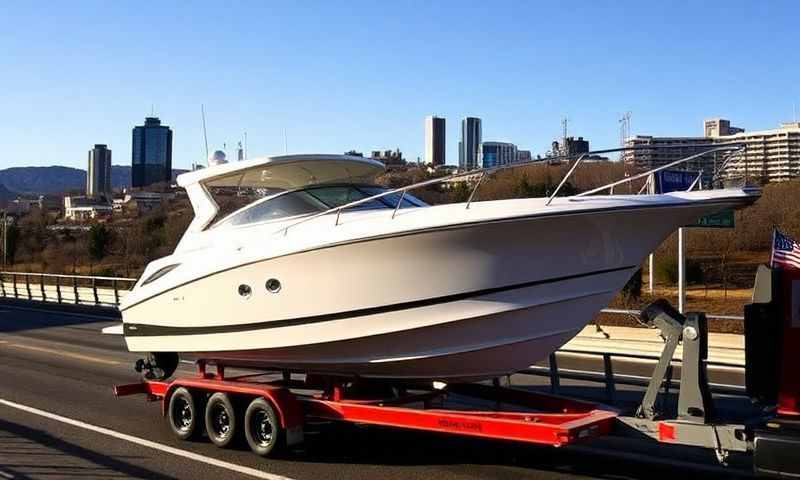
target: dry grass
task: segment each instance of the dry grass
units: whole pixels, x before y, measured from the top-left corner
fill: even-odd
[[[687,290],[685,311],[700,311],[710,314],[743,316],[743,306],[751,302],[752,289],[728,289],[727,292],[719,288],[700,288],[694,287]],[[610,307],[624,309],[641,309],[657,299],[664,298],[677,307],[678,301],[677,288],[657,285],[653,294],[649,294],[645,286],[641,299],[634,301],[618,295],[613,301]],[[709,330],[713,332],[742,334],[745,330],[742,320],[733,320],[711,319],[709,323]],[[626,315],[608,314],[600,314],[596,321],[603,325],[636,326],[640,325],[636,319]]]

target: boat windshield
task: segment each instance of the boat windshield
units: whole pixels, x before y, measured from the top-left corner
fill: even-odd
[[[232,227],[264,222],[284,218],[318,213],[385,192],[386,188],[374,185],[314,185],[302,189],[287,191],[264,191],[261,199],[253,201],[251,196],[242,196],[231,192],[227,199],[236,203],[248,199],[252,202],[234,211],[213,224],[212,228]],[[353,210],[385,209],[394,209],[400,200],[400,194],[395,193],[352,207]],[[400,208],[410,208],[428,206],[423,202],[407,193],[403,196]]]

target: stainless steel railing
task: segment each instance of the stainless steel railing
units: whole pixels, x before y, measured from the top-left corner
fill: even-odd
[[[51,302],[66,304],[117,307],[123,297],[138,280],[131,278],[96,276],[70,275],[0,271],[0,298],[11,298],[25,300]]]
[[[336,213],[335,225],[338,225],[342,211],[391,195],[400,194],[398,202],[392,213],[392,218],[394,218],[407,192],[427,186],[447,182],[458,178],[479,176],[465,205],[465,209],[469,208],[476,193],[486,175],[504,170],[534,165],[539,165],[555,160],[571,160],[575,155],[560,156],[502,165],[456,173],[389,190],[311,215],[305,217],[276,231],[285,235],[293,227],[330,214]],[[618,185],[632,182],[662,170],[676,166],[711,153],[726,151],[734,153],[741,151],[744,147],[738,143],[726,143],[722,144],[712,144],[696,145],[692,148],[709,148],[701,152],[685,157],[662,166],[579,194],[578,196],[584,196],[610,189]],[[561,188],[568,180],[586,156],[628,151],[685,148],[683,145],[668,145],[662,146],[641,145],[635,146],[592,151],[580,155],[545,203],[547,207]]]

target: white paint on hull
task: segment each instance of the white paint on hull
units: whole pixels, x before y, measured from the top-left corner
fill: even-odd
[[[202,357],[232,363],[404,378],[447,378],[484,377],[513,372],[541,359],[570,339],[619,291],[645,256],[678,226],[693,223],[698,217],[742,204],[748,197],[728,192],[729,198],[714,192],[701,198],[696,195],[582,198],[560,207],[559,215],[518,215],[539,211],[538,199],[475,203],[466,214],[450,205],[405,211],[395,220],[384,219],[385,212],[352,212],[342,215],[343,226],[335,227],[318,220],[295,226],[287,236],[269,236],[275,224],[232,230],[217,238],[231,243],[231,248],[199,249],[154,262],[149,272],[175,261],[182,266],[151,285],[140,286],[126,298],[123,313],[124,324],[142,329],[165,327],[188,330],[140,337],[125,331],[130,351],[156,351],[201,352]],[[278,293],[268,293],[263,284],[274,277],[283,285]],[[495,215],[490,223],[457,224],[462,217],[484,218]],[[245,299],[237,293],[239,285],[249,285],[254,293]],[[444,212],[457,216],[451,225],[441,225]]]

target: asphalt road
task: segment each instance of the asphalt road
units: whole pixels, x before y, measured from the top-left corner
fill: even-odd
[[[304,445],[278,460],[257,458],[245,446],[223,451],[206,441],[186,442],[175,440],[161,416],[158,404],[145,402],[143,396],[113,398],[111,385],[138,381],[132,366],[138,356],[127,352],[120,337],[100,335],[99,329],[114,322],[82,314],[23,308],[0,303],[0,479],[74,478],[139,478],[154,479],[215,478],[321,479],[338,478],[434,478],[438,480],[486,478],[509,479],[576,479],[581,478],[646,479],[682,476],[690,478],[730,478],[734,475],[749,476],[745,469],[716,467],[711,453],[677,448],[641,448],[627,439],[607,438],[582,446],[558,449],[503,442],[478,440],[384,428],[330,424],[308,426]],[[193,372],[190,365],[181,366],[187,374]]]

